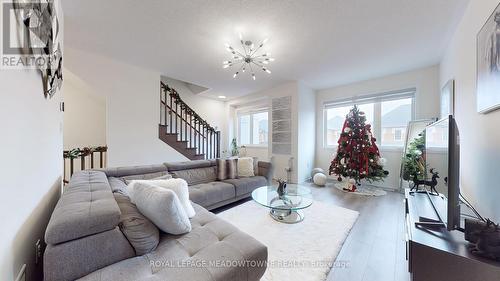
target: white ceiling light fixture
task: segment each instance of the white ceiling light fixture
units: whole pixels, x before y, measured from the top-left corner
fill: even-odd
[[[240,33],[240,42],[243,50],[241,51],[237,50],[228,44],[226,42],[226,50],[232,54],[231,59],[223,62],[223,68],[227,68],[235,66],[239,69],[234,73],[233,78],[235,78],[241,73],[243,73],[249,70],[251,74],[253,80],[256,80],[256,76],[254,70],[259,69],[268,73],[269,75],[271,72],[266,65],[275,60],[272,58],[270,53],[266,52],[263,53],[259,52],[264,45],[268,39],[264,39],[256,48],[252,41],[248,40],[244,41]]]
[[[227,97],[223,95],[219,95],[218,98],[221,99],[226,99]]]

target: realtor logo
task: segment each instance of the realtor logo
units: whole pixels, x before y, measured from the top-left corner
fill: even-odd
[[[11,2],[2,2],[1,9],[2,18],[0,32],[1,43],[0,64],[0,69],[11,69],[15,70],[26,69],[37,69],[41,71],[44,85],[44,94],[51,97],[60,86],[62,81],[62,54],[59,39],[60,28],[53,0],[15,0]]]

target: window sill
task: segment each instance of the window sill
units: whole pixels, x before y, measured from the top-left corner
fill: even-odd
[[[268,148],[267,144],[266,146],[262,145],[244,145],[244,147],[240,147],[240,149],[248,148],[253,149],[268,149]]]
[[[334,145],[336,146],[323,146],[323,149],[328,150],[337,150],[338,146],[339,145]]]
[[[403,150],[403,146],[379,146],[379,150],[382,151],[391,151],[402,152]],[[323,149],[328,150],[337,150],[338,146],[323,146]]]
[[[380,146],[380,151],[395,152],[403,152],[403,148],[405,147],[402,146]]]

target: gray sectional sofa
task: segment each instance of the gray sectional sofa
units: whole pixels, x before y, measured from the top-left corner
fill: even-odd
[[[255,168],[256,176],[245,178],[217,181],[215,161],[202,160],[188,162],[82,171],[74,174],[57,204],[49,222],[45,236],[47,247],[44,254],[44,280],[90,280],[94,281],[115,280],[202,280],[221,281],[239,280],[258,281],[266,270],[267,248],[255,239],[208,211],[250,196],[254,189],[267,184],[271,181],[272,165],[266,162],[259,162]],[[190,196],[197,214],[191,219],[192,231],[182,235],[175,235],[160,233],[158,246],[149,253],[138,255],[119,227],[123,217],[123,206],[117,196],[126,194],[126,182],[135,179],[151,179],[170,176],[187,180]],[[237,266],[226,266],[234,261],[239,262]]]

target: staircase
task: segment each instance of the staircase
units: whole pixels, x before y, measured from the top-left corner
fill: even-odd
[[[213,159],[220,157],[220,132],[211,126],[183,101],[175,90],[162,82],[160,82],[160,113],[159,138],[164,142],[186,157],[191,160]]]

